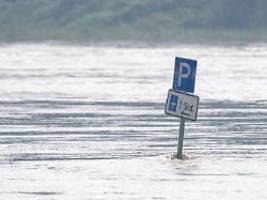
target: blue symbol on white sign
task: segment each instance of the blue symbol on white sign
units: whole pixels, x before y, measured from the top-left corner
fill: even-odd
[[[195,60],[188,59],[176,57],[175,61],[175,65],[173,83],[173,90],[178,90],[186,92],[190,92],[192,93],[194,92],[195,80],[196,73],[197,61]]]
[[[177,110],[178,96],[172,95],[171,95],[170,99],[169,108],[168,109],[173,112],[176,112]]]

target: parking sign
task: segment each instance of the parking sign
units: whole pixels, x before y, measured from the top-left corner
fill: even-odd
[[[194,93],[195,81],[196,71],[197,65],[197,61],[195,60],[188,59],[177,57],[176,56],[175,63],[174,73],[173,82],[173,90],[175,90],[187,92]]]

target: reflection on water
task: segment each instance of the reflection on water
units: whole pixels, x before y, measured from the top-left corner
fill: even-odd
[[[163,199],[266,199],[267,195],[264,187],[267,183],[267,136],[267,80],[266,61],[267,47],[263,45],[258,46],[232,47],[182,46],[168,49],[128,49],[43,45],[15,45],[0,47],[0,76],[1,81],[0,96],[0,199]],[[164,115],[164,104],[171,82],[175,55],[195,58],[199,60],[197,79],[197,93],[200,97],[199,119],[195,122],[186,122],[184,149],[187,158],[183,162],[170,157],[176,151],[179,119]]]

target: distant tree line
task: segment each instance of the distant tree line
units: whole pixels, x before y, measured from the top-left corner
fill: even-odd
[[[147,38],[145,37],[168,38],[181,35],[181,31],[200,30],[210,32],[215,30],[254,31],[256,35],[258,30],[267,30],[267,0],[166,0],[162,1],[156,0],[132,0],[130,1],[120,0],[28,0],[0,0],[0,40],[11,39],[29,39],[33,38],[38,39],[73,39],[78,38],[92,39],[97,38],[110,39]]]

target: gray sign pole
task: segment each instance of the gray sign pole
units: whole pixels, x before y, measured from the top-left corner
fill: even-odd
[[[178,159],[182,159],[183,142],[184,137],[184,133],[185,119],[181,118],[180,121],[179,134],[178,141],[177,156]]]

